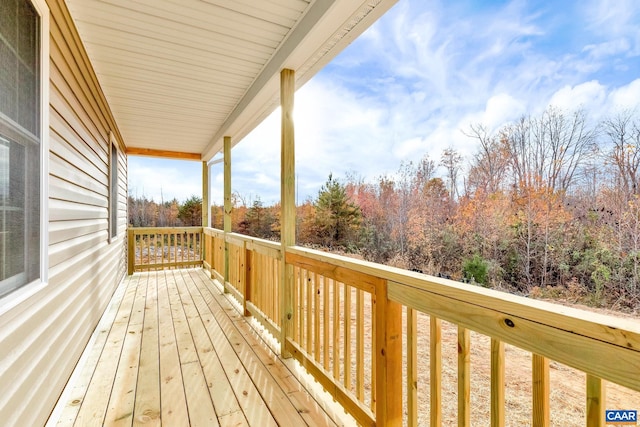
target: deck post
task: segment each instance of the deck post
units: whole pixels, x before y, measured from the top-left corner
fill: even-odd
[[[288,247],[295,245],[296,216],[295,195],[295,140],[293,114],[295,85],[295,71],[288,69],[282,69],[281,74],[280,86],[281,106],[281,248],[282,252],[280,285],[281,329],[281,356],[286,357],[291,357],[290,353],[286,351],[287,338],[291,336],[293,321],[293,285],[294,281],[293,266],[286,263],[286,252]]]
[[[226,240],[226,234],[231,232],[231,216],[232,212],[231,199],[231,137],[226,136],[223,138],[224,174],[224,217],[223,230],[225,235],[224,238],[224,281],[223,286],[225,294],[227,291],[227,284],[229,281],[229,245]]]
[[[387,426],[402,426],[403,418],[403,410],[402,337],[402,304],[388,300],[387,280],[380,280],[376,288],[375,301],[375,366],[375,407],[376,425]]]

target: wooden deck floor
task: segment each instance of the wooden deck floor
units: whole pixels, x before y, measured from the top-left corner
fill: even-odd
[[[237,311],[202,269],[183,269],[134,274],[124,279],[97,329],[93,339],[66,390],[50,422],[62,426],[139,425],[192,426],[239,425],[265,426],[334,425],[343,423],[322,399],[316,400],[302,384],[291,361],[284,361],[274,354],[253,328]]]

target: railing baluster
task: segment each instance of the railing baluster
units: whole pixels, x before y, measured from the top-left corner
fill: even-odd
[[[417,313],[415,309],[407,308],[406,320],[407,322],[407,336],[406,340],[407,350],[407,394],[408,424],[409,427],[418,427],[417,389],[418,374],[417,363],[417,349],[418,345],[417,338]]]
[[[333,324],[333,338],[332,342],[333,348],[333,375],[336,382],[340,381],[339,359],[340,339],[340,297],[339,288],[340,284],[334,280],[333,283],[333,314],[332,318]]]
[[[256,291],[260,291],[260,301],[261,307],[267,307],[267,311],[273,320],[279,318],[274,312],[271,304],[270,293],[266,290],[274,288],[266,288],[262,286],[256,286]],[[263,282],[269,287],[269,284],[277,286],[271,280],[271,268],[268,268],[267,273],[268,271],[267,281]],[[263,255],[260,255],[261,265],[264,267],[268,267]],[[259,280],[258,283],[264,283]]]
[[[157,232],[154,232],[153,235],[153,262],[149,264],[157,264]],[[157,267],[153,269],[157,271]]]
[[[247,302],[251,301],[253,297],[253,291],[252,287],[253,283],[253,270],[252,266],[253,260],[253,251],[247,249],[246,241],[244,244],[244,281],[243,316],[250,316],[247,306]]]
[[[466,427],[470,426],[470,352],[470,331],[458,325],[458,427]]]
[[[549,386],[549,360],[542,356],[533,353],[532,358],[532,412],[533,427],[539,427],[548,426],[550,423],[549,396],[550,389]]]
[[[364,402],[364,292],[359,289],[356,292],[356,345],[357,349],[356,354],[356,397],[360,402]]]
[[[604,382],[599,378],[589,374],[587,374],[586,381],[586,423],[587,427],[605,427],[605,407],[606,395]]]
[[[323,277],[323,366],[325,371],[329,372],[329,354],[330,332],[329,328],[330,324],[330,309],[329,305],[330,289],[329,279]]]
[[[177,238],[178,234],[176,233],[175,232],[173,236],[174,254],[174,261],[177,265],[178,259],[178,249]],[[213,270],[213,265],[212,268]]]
[[[312,328],[313,324],[312,311],[312,304],[313,300],[312,289],[311,273],[307,270],[305,270],[305,277],[306,299],[306,312],[307,316],[306,323],[306,348],[307,352],[311,354],[313,350],[312,345],[312,341],[313,333]]]
[[[305,342],[305,313],[304,308],[306,291],[305,284],[303,278],[304,271],[301,268],[299,271],[299,277],[298,277],[300,289],[299,294],[299,320],[300,322],[299,326],[300,336],[299,343],[302,348],[304,348]]]
[[[442,421],[441,408],[441,379],[442,375],[441,362],[441,319],[431,315],[430,320],[430,426],[436,427],[441,426]]]
[[[164,266],[164,232],[160,231],[159,231],[158,235],[158,239],[159,241],[157,251],[159,248],[160,261],[158,262],[159,266],[159,269],[162,270]]]
[[[151,254],[151,243],[149,240],[149,236],[147,233],[143,233],[139,235],[142,240],[142,249],[140,257],[140,264],[143,270],[147,270],[149,269],[144,267],[148,265],[149,265]],[[144,258],[144,251],[145,247],[147,250],[147,260],[145,263]]]
[[[293,310],[294,316],[292,327],[293,329],[292,336],[296,342],[300,343],[300,336],[299,325],[300,317],[299,313],[300,309],[300,304],[299,297],[300,291],[299,284],[299,280],[297,280],[299,267],[294,267],[294,275],[293,298],[294,304],[296,305]]]
[[[320,359],[320,297],[320,291],[319,276],[317,273],[313,273],[314,293],[314,355],[315,361],[319,363]]]
[[[272,319],[279,319],[279,316],[277,316],[277,310],[274,306],[273,301],[276,297],[274,296],[272,292],[268,292],[268,289],[277,289],[276,281],[273,280],[272,273],[273,275],[272,263],[268,263],[263,255],[262,258],[262,266],[268,267],[268,271],[271,273],[268,280],[264,282],[265,287],[261,286],[256,287],[260,290],[260,295],[261,304],[266,307],[268,312]]]
[[[345,283],[344,286],[344,354],[343,358],[344,380],[344,384],[347,390],[352,390],[351,381],[351,287]]]
[[[371,310],[371,317],[370,315],[371,323],[372,338],[371,347],[371,395],[370,408],[375,415],[376,411],[377,381],[376,373],[377,369],[377,358],[376,349],[378,345],[376,341],[378,336],[376,307],[372,299]]]
[[[492,338],[491,341],[491,427],[503,427],[505,420],[504,372],[504,343],[498,339]]]

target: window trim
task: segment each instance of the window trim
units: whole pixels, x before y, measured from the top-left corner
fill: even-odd
[[[108,206],[108,244],[118,240],[118,228],[117,226],[118,218],[117,212],[118,208],[118,187],[119,183],[118,168],[118,163],[119,149],[117,141],[113,132],[109,131],[108,154]],[[115,163],[115,176],[116,180],[115,185],[115,193],[113,188],[113,173],[114,161]],[[115,159],[113,153],[115,148]],[[115,201],[113,196],[115,194]]]
[[[40,264],[40,277],[0,298],[0,317],[25,301],[48,285],[49,273],[48,251],[49,241],[48,231],[49,227],[48,191],[49,173],[49,78],[50,74],[49,63],[50,14],[45,0],[29,0],[39,17],[39,43],[40,49],[39,56],[40,124],[39,130],[40,144]]]

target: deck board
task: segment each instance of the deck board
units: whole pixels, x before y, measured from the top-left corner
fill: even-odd
[[[262,426],[277,425],[342,425],[331,417],[299,381],[287,365],[275,354],[201,268],[136,273],[123,280],[96,332],[96,337],[87,351],[86,363],[80,366],[59,403],[61,416],[56,420],[58,426],[103,425],[229,426],[246,425]]]

